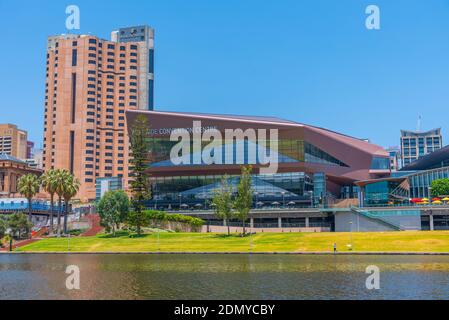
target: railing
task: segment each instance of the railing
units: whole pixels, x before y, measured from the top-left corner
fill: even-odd
[[[380,216],[375,215],[370,212],[365,210],[361,210],[356,208],[351,208],[352,211],[363,216],[376,220],[380,221],[385,224],[397,230],[402,230],[401,226],[398,224],[388,220]]]

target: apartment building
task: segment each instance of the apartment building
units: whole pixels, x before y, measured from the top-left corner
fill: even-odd
[[[81,187],[77,197],[82,201],[94,200],[96,196],[96,180],[100,178],[115,177],[123,179],[124,190],[128,188],[129,180],[128,160],[129,144],[124,111],[133,109],[146,110],[153,110],[154,96],[153,92],[154,72],[154,30],[147,26],[138,26],[120,29],[112,32],[110,41],[91,35],[61,35],[48,37],[47,56],[43,156],[43,169],[62,168],[69,170],[81,181]]]

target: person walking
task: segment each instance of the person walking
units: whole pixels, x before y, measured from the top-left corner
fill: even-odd
[[[337,246],[335,242],[333,245],[333,248],[334,254],[337,253]]]

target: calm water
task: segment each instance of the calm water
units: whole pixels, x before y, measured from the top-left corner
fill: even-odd
[[[443,256],[314,256],[292,255],[79,255],[4,255],[0,256],[0,300],[5,299],[449,299],[449,257]],[[65,286],[65,270],[68,265],[78,265],[81,273],[81,290],[67,290]],[[377,265],[380,269],[380,290],[367,290],[365,286],[366,277],[365,268],[370,265]]]

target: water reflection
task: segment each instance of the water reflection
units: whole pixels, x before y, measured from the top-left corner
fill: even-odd
[[[0,255],[0,299],[449,299],[449,257],[443,256],[324,256],[282,255],[130,255],[26,255]],[[65,286],[65,268],[69,265],[78,265],[81,272],[81,290],[68,291]],[[377,265],[381,271],[381,290],[366,290],[365,285],[366,276],[365,270],[368,265]]]

